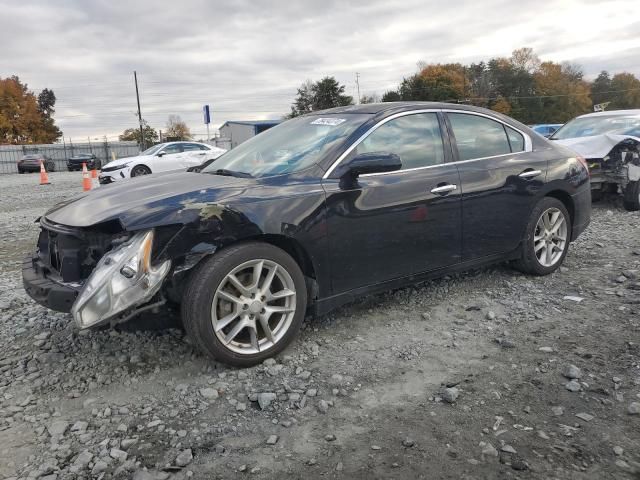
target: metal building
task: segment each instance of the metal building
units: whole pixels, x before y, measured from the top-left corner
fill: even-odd
[[[227,141],[229,142],[229,147],[234,148],[241,143],[258,134],[282,122],[279,120],[257,120],[255,121],[227,121],[219,128],[220,136],[220,140]]]

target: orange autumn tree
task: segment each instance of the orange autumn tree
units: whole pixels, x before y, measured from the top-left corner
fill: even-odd
[[[539,123],[563,123],[581,114],[591,111],[592,102],[590,85],[582,79],[582,73],[580,69],[570,64],[560,64],[552,62],[542,62],[534,75],[535,90],[542,107],[539,116]]]
[[[60,131],[55,125],[52,117],[55,100],[55,96],[51,90],[43,90],[47,97],[46,101],[39,102],[35,94],[27,89],[27,85],[22,83],[16,75],[8,78],[0,78],[0,144],[30,144],[55,142],[61,135]]]

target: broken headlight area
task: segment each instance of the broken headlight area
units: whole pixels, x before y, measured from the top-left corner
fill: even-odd
[[[71,312],[78,326],[83,329],[106,322],[131,309],[149,302],[158,291],[171,266],[170,260],[165,260],[156,265],[152,265],[154,230],[136,233],[131,239],[108,252],[102,257],[85,283],[72,307]]]
[[[601,158],[594,157],[586,159],[593,177],[592,182],[608,181],[619,184],[623,189],[627,183],[640,180],[640,140],[633,138],[627,138],[612,146],[611,150]]]

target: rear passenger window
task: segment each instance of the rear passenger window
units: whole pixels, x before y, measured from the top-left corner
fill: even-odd
[[[444,162],[444,147],[438,119],[436,113],[423,113],[403,116],[389,121],[378,128],[359,144],[355,150],[354,155],[377,152],[394,153],[400,157],[403,170],[440,164]]]
[[[513,152],[519,152],[524,151],[524,138],[522,134],[521,134],[511,127],[505,126],[512,153]]]
[[[510,145],[504,128],[502,124],[488,118],[476,115],[452,113],[447,113],[451,123],[460,159],[465,160],[495,156],[511,153]]]

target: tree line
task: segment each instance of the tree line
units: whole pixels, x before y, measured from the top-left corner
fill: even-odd
[[[516,49],[508,59],[500,57],[467,65],[456,63],[443,64],[420,62],[416,73],[404,77],[396,89],[385,92],[380,98],[381,102],[402,101],[432,101],[462,103],[488,108],[509,115],[526,124],[541,123],[563,123],[576,116],[593,111],[596,104],[608,103],[607,110],[640,108],[640,80],[630,73],[625,72],[612,75],[603,70],[596,79],[590,82],[584,79],[583,71],[579,66],[569,63],[544,62],[529,48]],[[307,81],[299,88],[289,116],[295,116],[311,111],[353,104],[353,99],[344,94],[345,87],[341,85],[332,77],[326,77],[317,82]],[[361,97],[361,103],[371,103],[378,100],[378,95],[373,95]]]

